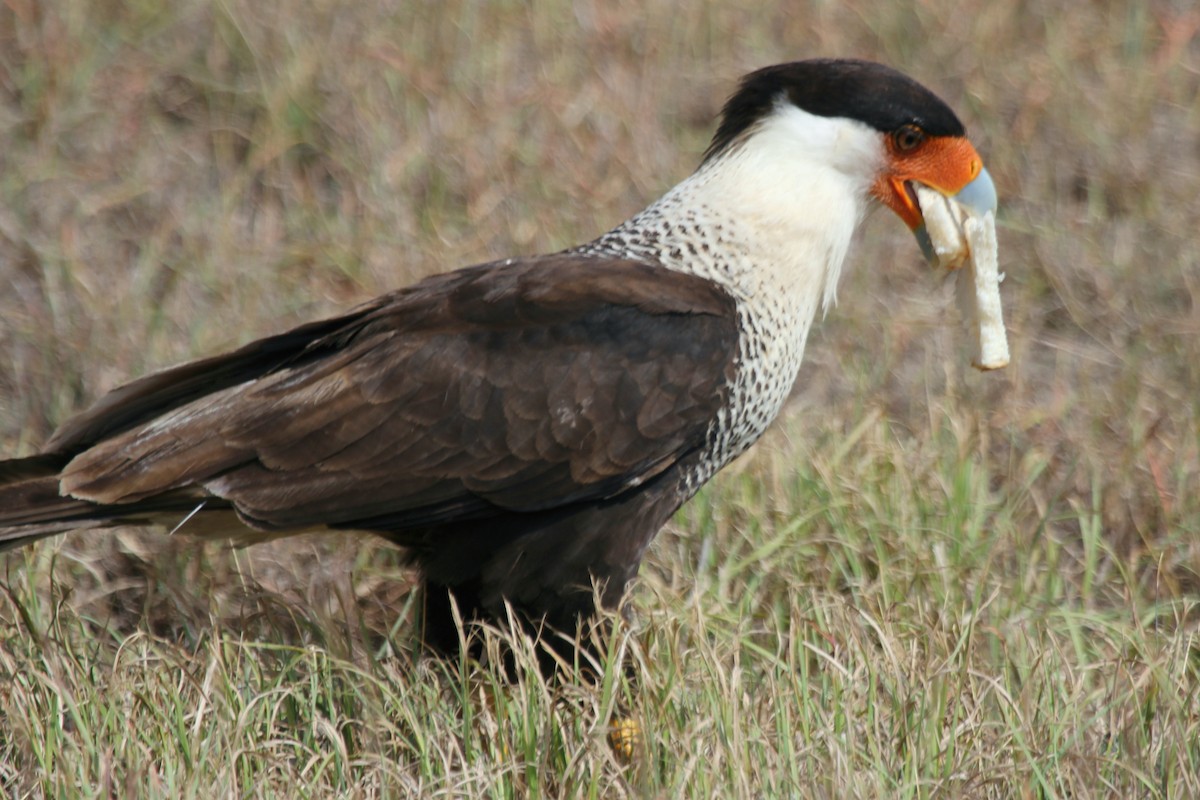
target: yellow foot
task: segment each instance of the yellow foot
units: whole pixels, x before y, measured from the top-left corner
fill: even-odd
[[[640,726],[635,719],[627,717],[613,719],[610,723],[608,736],[610,745],[613,749],[615,754],[622,760],[629,761],[633,759],[635,751],[640,747],[642,740]]]

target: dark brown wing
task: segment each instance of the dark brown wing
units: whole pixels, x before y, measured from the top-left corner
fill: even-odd
[[[235,351],[218,356],[190,362],[149,375],[111,391],[85,411],[71,418],[58,429],[45,448],[46,453],[76,454],[105,438],[146,422],[165,411],[212,394],[216,391],[260,377],[285,365],[297,365],[326,354],[316,344],[338,332],[350,329],[376,308],[382,298],[342,316],[310,323],[281,334],[254,341]]]
[[[176,369],[189,388],[179,391],[158,375],[122,391],[121,404],[105,400],[77,431],[118,431],[78,455],[63,473],[63,491],[100,503],[129,503],[197,484],[232,503],[249,523],[268,530],[330,525],[394,531],[507,511],[534,511],[617,494],[654,476],[702,446],[707,428],[725,400],[737,340],[733,300],[713,283],[646,264],[561,255],[474,268],[437,277],[385,298],[329,327],[308,326],[320,335],[286,353],[277,366],[256,378],[220,359]],[[208,370],[220,376],[208,394],[196,394]],[[255,362],[256,344],[239,351],[243,363]],[[168,398],[165,408],[154,408],[153,396]],[[57,440],[69,442],[90,438],[75,433]]]

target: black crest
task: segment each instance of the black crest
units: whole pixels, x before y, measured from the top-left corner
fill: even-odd
[[[777,102],[784,100],[807,112],[824,117],[843,117],[858,120],[882,132],[893,131],[906,124],[915,124],[934,136],[960,136],[965,134],[962,123],[942,100],[919,83],[894,69],[873,62],[857,60],[816,59],[770,66],[748,74],[723,109],[721,123],[704,157],[705,162],[724,150],[771,112]]]

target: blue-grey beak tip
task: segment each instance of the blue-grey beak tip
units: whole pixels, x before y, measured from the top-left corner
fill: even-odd
[[[974,210],[981,215],[989,211],[995,212],[997,208],[997,195],[995,187],[990,175],[984,167],[977,177],[957,193],[954,197],[955,201]]]
[[[977,177],[959,191],[953,198],[954,202],[966,207],[974,213],[982,216],[989,211],[994,213],[997,208],[997,193],[989,172],[984,167]],[[936,266],[939,261],[932,242],[925,225],[921,224],[913,233],[925,258],[929,264]]]

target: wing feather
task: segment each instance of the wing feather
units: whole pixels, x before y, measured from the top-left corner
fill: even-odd
[[[76,497],[104,503],[131,502],[185,487],[201,487],[233,504],[252,525],[270,530],[320,525],[409,527],[506,511],[533,511],[613,495],[641,483],[702,446],[708,427],[726,397],[737,338],[733,300],[713,283],[637,262],[600,260],[565,254],[470,269],[435,278],[376,301],[338,324],[316,325],[276,338],[292,347],[250,345],[228,357],[175,368],[183,387],[156,375],[119,390],[81,418],[60,441],[90,444],[64,470],[63,488]],[[196,394],[206,369],[215,374],[210,393]]]

